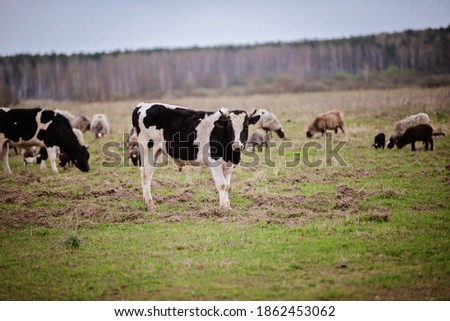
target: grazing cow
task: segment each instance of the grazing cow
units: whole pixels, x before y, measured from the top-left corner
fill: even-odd
[[[26,109],[18,109],[0,108],[0,154],[3,160],[4,169],[7,173],[12,174],[9,164],[9,146],[22,148],[34,146],[46,147],[49,156],[53,171],[58,172],[56,165],[56,148],[59,147],[61,151],[67,153],[73,161],[76,167],[85,172],[89,170],[88,162],[89,154],[86,147],[80,145],[73,131],[67,118],[51,110],[45,110],[40,108]]]
[[[433,150],[433,140],[432,138],[433,130],[431,126],[426,124],[421,124],[407,129],[402,136],[398,137],[396,144],[397,148],[401,149],[403,147],[408,144],[411,144],[412,151],[415,151],[415,141],[421,141],[425,143],[425,150],[428,150],[429,144],[431,145],[431,150]]]
[[[60,166],[65,168],[67,166],[66,165],[70,167],[72,162],[71,161],[70,155],[66,154],[68,153],[61,152],[60,154],[59,152],[59,164]],[[86,146],[87,149],[88,147],[85,143],[83,133],[82,131],[76,128],[72,128],[73,131],[77,139],[81,146]]]
[[[94,133],[96,139],[104,136],[109,134],[110,128],[108,120],[105,114],[95,114],[92,118],[92,120],[90,126],[91,131]]]
[[[136,106],[132,114],[132,122],[137,134],[140,152],[141,168],[140,167],[144,202],[148,209],[155,208],[152,197],[150,185],[157,161],[161,153],[168,155],[179,167],[184,164],[203,164],[209,167],[219,194],[219,203],[221,208],[230,208],[228,193],[230,186],[231,175],[236,165],[240,162],[241,152],[243,150],[248,137],[248,126],[257,122],[260,116],[248,115],[246,111],[236,110],[228,112],[225,108],[214,112],[197,111],[181,107],[157,103],[151,104],[141,103]]]
[[[317,115],[314,121],[308,128],[306,135],[308,138],[312,138],[313,135],[317,133],[321,133],[323,137],[326,130],[330,129],[334,130],[337,135],[338,127],[345,135],[344,128],[343,130],[344,125],[343,116],[341,112],[337,110],[333,110],[328,112]]]
[[[385,135],[384,133],[380,133],[375,136],[374,143],[372,146],[376,148],[375,149],[381,148],[384,149],[385,147],[386,140]]]

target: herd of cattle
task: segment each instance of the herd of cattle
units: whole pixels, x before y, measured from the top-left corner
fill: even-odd
[[[274,114],[264,109],[256,110],[250,114],[242,110],[230,110],[222,108],[214,112],[198,111],[179,106],[157,103],[151,104],[139,103],[132,112],[132,125],[126,144],[130,158],[135,166],[140,165],[141,180],[144,203],[149,209],[154,207],[150,186],[153,174],[157,166],[158,159],[163,153],[173,160],[180,170],[187,164],[195,165],[200,164],[206,165],[210,170],[219,194],[220,207],[230,209],[230,203],[228,195],[232,173],[240,161],[242,151],[247,147],[260,150],[268,143],[269,133],[274,132],[282,139],[286,139],[284,129]],[[58,172],[56,162],[58,158],[61,166],[74,165],[83,172],[89,171],[89,153],[82,134],[91,129],[97,139],[110,134],[110,128],[106,114],[95,114],[90,121],[85,115],[74,115],[67,111],[58,110],[7,108],[0,108],[0,156],[3,161],[4,172],[12,174],[9,164],[9,147],[21,149],[25,164],[36,162],[41,164],[41,168],[45,167],[45,160],[49,158],[53,172]],[[444,135],[440,133],[433,133],[428,114],[420,113],[408,117],[396,123],[387,147],[392,149],[395,145],[400,148],[410,143],[415,152],[415,142],[424,141],[426,150],[433,149],[433,135]],[[334,110],[316,116],[313,122],[308,128],[306,135],[309,139],[318,134],[322,135],[328,130],[334,130],[336,134],[339,128],[345,135],[343,115],[340,111]],[[386,143],[385,133],[379,133],[375,138],[374,148],[384,148]],[[256,129],[249,138],[249,125],[255,125]]]

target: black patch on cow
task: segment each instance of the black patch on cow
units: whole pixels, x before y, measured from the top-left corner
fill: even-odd
[[[139,135],[140,131],[141,131],[139,125],[139,115],[140,107],[138,106],[133,110],[132,117],[132,124],[136,131],[137,135]]]
[[[39,152],[37,156],[37,164],[41,164],[41,162],[47,160],[48,158],[48,154],[46,148],[40,148]]]
[[[41,115],[41,121],[44,125],[52,120],[53,120],[54,114],[54,112],[49,110],[44,110]]]
[[[6,138],[14,142],[17,142],[21,139],[26,141],[29,140],[35,136],[38,125],[36,121],[36,117],[38,113],[43,109],[39,108],[34,108],[32,109],[11,109],[8,111],[0,114],[0,132],[4,134]]]
[[[42,129],[40,129],[37,135],[37,139],[41,140],[42,141],[43,141],[45,137],[45,133],[46,131]],[[55,145],[54,144],[52,145],[47,145],[47,147],[51,147]]]
[[[151,149],[153,147],[154,143],[154,141],[153,140],[149,140],[147,144],[148,148]]]

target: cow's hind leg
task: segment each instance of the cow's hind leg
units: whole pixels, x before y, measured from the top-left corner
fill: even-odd
[[[9,165],[9,146],[8,142],[4,142],[1,146],[0,144],[0,154],[3,161],[3,163],[4,171],[8,173],[10,175],[12,175],[12,172]]]
[[[230,206],[228,198],[228,188],[227,184],[222,167],[222,164],[218,164],[217,162],[213,162],[213,163],[210,167],[211,172],[217,189],[219,194],[219,204],[221,208],[230,209]]]
[[[150,148],[144,147],[140,153],[141,157],[141,168],[140,166],[141,181],[143,192],[143,197],[144,203],[148,210],[155,209],[156,207],[154,204],[153,199],[151,193],[151,183],[153,175],[157,165],[157,161],[161,153],[161,149]]]

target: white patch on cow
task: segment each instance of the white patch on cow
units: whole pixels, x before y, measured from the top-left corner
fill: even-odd
[[[0,108],[0,109],[6,112],[7,112],[12,108],[2,107]]]
[[[213,114],[209,115],[205,115],[204,119],[200,119],[200,122],[195,129],[197,133],[197,136],[194,142],[198,147],[199,149],[196,160],[196,162],[204,164],[208,164],[209,162],[213,161],[210,157],[210,141],[211,133],[213,130],[215,125],[214,124],[223,114],[229,112],[223,108]]]
[[[231,121],[233,127],[234,135],[234,140],[233,145],[238,144],[243,148],[243,142],[240,141],[240,135],[243,130],[243,125],[246,117],[246,113],[242,113],[238,114],[230,113],[229,117]]]

